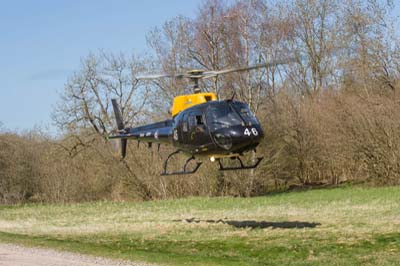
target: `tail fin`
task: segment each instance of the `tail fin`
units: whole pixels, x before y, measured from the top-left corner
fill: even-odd
[[[118,130],[122,130],[124,129],[124,125],[121,112],[120,110],[117,102],[116,99],[111,99],[114,111],[115,117],[117,124]]]
[[[121,131],[125,129],[121,111],[120,110],[117,102],[116,99],[111,99],[114,111],[115,118],[117,123],[117,127],[119,131]],[[121,139],[121,154],[124,159],[126,155],[127,145],[127,139]]]

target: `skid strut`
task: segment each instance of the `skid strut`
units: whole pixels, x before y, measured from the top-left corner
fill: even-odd
[[[167,167],[169,159],[175,155],[181,152],[181,150],[176,150],[176,151],[170,154],[169,155],[164,163],[163,167],[163,171],[161,174],[162,176],[169,175],[177,175],[192,174],[196,172],[199,168],[201,166],[202,162],[200,162],[196,161],[196,165],[193,169],[188,171],[187,169],[186,169],[189,163],[193,160],[195,160],[195,157],[193,156],[189,157],[185,162],[184,166],[183,167],[183,171],[173,172],[167,172]]]
[[[228,167],[224,167],[223,162],[222,164],[222,159],[218,158],[219,168],[220,171],[237,170],[252,169],[256,168],[259,164],[263,158],[264,157],[258,157],[256,162],[252,165],[244,165],[240,157],[232,157],[232,159],[238,160],[240,164],[240,166]]]

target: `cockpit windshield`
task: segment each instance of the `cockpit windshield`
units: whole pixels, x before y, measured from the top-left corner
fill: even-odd
[[[259,123],[257,119],[247,104],[240,102],[232,102],[231,104],[234,108],[239,114],[244,121],[245,121],[247,125],[251,126]]]
[[[217,105],[214,105],[210,106],[207,112],[207,121],[210,127],[214,130],[216,130],[222,128],[228,128],[232,126],[240,125],[244,125],[244,124],[240,117],[234,110],[227,102],[222,102]]]

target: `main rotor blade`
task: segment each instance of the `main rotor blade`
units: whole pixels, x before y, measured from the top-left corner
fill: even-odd
[[[294,58],[289,58],[287,59],[283,59],[261,64],[259,64],[248,66],[232,68],[215,71],[207,71],[203,72],[203,76],[200,78],[209,78],[224,74],[235,72],[240,72],[261,68],[266,68],[274,66],[282,65],[287,64],[292,62],[296,62]]]
[[[143,80],[147,80],[163,78],[175,78],[177,79],[188,78],[193,80],[209,78],[229,73],[247,71],[260,68],[266,68],[290,63],[297,61],[293,58],[284,59],[276,60],[266,63],[259,64],[248,66],[242,66],[234,68],[228,68],[228,69],[205,71],[201,70],[189,71],[186,73],[171,74],[167,73],[154,74],[142,75],[135,77],[138,79]]]
[[[145,80],[157,79],[162,78],[175,78],[180,79],[186,76],[186,74],[165,74],[161,73],[163,74],[157,74],[141,75],[137,76],[136,79]]]

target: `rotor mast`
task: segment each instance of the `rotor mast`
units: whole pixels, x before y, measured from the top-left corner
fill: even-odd
[[[193,86],[193,91],[195,94],[200,93],[201,93],[201,90],[199,86],[199,79],[203,78],[203,75],[204,71],[202,70],[192,70],[188,71],[188,78],[194,83]]]

